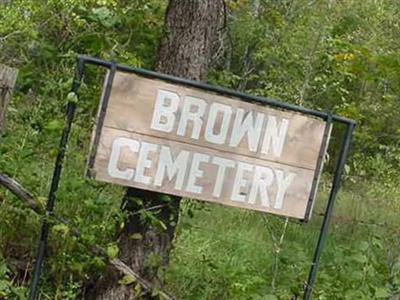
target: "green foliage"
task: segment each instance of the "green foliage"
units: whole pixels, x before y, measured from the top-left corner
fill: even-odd
[[[169,286],[179,299],[264,299],[262,295],[270,295],[280,299],[289,299],[294,295],[301,295],[302,285],[306,278],[319,230],[321,218],[315,216],[310,224],[304,225],[289,221],[285,231],[285,219],[268,216],[258,213],[207,204],[192,217],[186,214],[182,215],[167,280]],[[386,211],[386,224],[381,224],[375,215],[369,215],[371,207],[367,205],[360,205],[361,199],[370,198],[372,190],[364,184],[340,194],[336,211],[337,215],[345,215],[351,212],[361,218],[363,223],[358,223],[352,219],[333,218],[332,230],[323,254],[314,293],[314,299],[378,299],[399,293],[400,273],[398,269],[398,237],[394,234],[399,225],[398,209],[391,214]],[[398,189],[381,199],[382,203],[390,200],[398,193]],[[325,203],[317,203],[316,211],[321,211]],[[326,189],[318,199],[326,199]],[[383,208],[376,216],[382,216]],[[362,207],[354,208],[355,203]]]
[[[131,1],[125,4],[113,0],[63,1],[39,1],[17,0],[6,4],[0,4],[0,62],[20,68],[19,77],[7,114],[8,124],[7,132],[0,138],[0,170],[14,177],[33,192],[44,203],[46,198],[61,131],[64,125],[64,106],[67,101],[78,101],[77,117],[74,123],[60,188],[57,194],[57,212],[71,221],[72,226],[79,228],[82,235],[81,242],[71,235],[67,226],[58,223],[52,228],[50,244],[50,256],[47,262],[41,294],[48,299],[74,299],[79,296],[82,285],[93,272],[102,272],[105,266],[103,259],[92,255],[88,250],[91,245],[102,245],[110,257],[115,257],[119,251],[112,242],[117,227],[123,220],[119,207],[123,189],[97,183],[84,178],[86,156],[88,152],[91,130],[96,112],[101,87],[97,84],[105,74],[90,68],[86,71],[87,76],[78,96],[70,93],[75,56],[79,53],[117,60],[122,63],[151,68],[154,62],[154,53],[161,31],[165,5],[164,1]],[[0,190],[1,207],[0,212],[0,250],[6,256],[0,267],[7,267],[11,261],[16,261],[16,267],[1,275],[0,298],[17,299],[17,295],[24,295],[27,286],[40,223],[38,217],[22,206],[19,200]]]
[[[216,83],[249,92],[339,114],[357,120],[356,138],[353,149],[354,157],[351,164],[357,164],[357,176],[361,173],[370,178],[377,174],[370,166],[376,155],[380,155],[384,164],[398,175],[399,167],[399,136],[400,113],[397,107],[399,101],[400,87],[398,83],[400,79],[400,43],[398,38],[399,16],[397,1],[319,1],[313,2],[298,0],[297,1],[229,1],[234,12],[231,16],[231,23],[227,54],[221,61],[220,65],[212,74],[211,80]],[[259,2],[259,8],[253,7]]]
[[[223,44],[224,54],[210,73],[209,82],[244,91],[339,114],[355,119],[358,123],[352,157],[346,168],[346,184],[337,204],[336,213],[349,219],[333,219],[331,234],[323,256],[315,290],[315,299],[381,299],[400,294],[400,259],[398,234],[400,203],[398,199],[400,113],[398,108],[400,89],[399,5],[396,0],[306,1],[226,0],[230,12],[227,21],[228,31]],[[70,227],[56,223],[52,228],[49,253],[40,293],[43,299],[76,299],[80,297],[81,288],[92,274],[101,274],[105,267],[103,258],[92,255],[87,248],[97,244],[106,249],[110,259],[119,255],[114,232],[124,226],[124,215],[120,210],[121,188],[95,182],[84,177],[85,162],[104,73],[89,66],[78,96],[70,92],[75,56],[80,53],[151,69],[155,61],[155,51],[161,35],[166,0],[47,0],[14,0],[0,6],[0,62],[20,68],[19,79],[7,113],[8,129],[0,138],[0,170],[14,177],[33,192],[41,203],[45,203],[60,135],[64,125],[64,108],[67,101],[77,102],[78,107],[57,200],[57,213],[70,220],[72,225],[81,231],[82,239],[78,241],[71,233]],[[300,294],[308,271],[321,219],[316,215],[310,224],[304,225],[257,213],[186,201],[177,231],[170,267],[166,272],[167,286],[180,299],[290,299],[291,295]],[[20,200],[0,189],[0,299],[25,299],[40,222],[39,217],[21,205]],[[167,225],[157,219],[157,212],[140,209],[137,217],[164,231]],[[121,278],[120,284],[134,285],[133,292],[140,294],[140,287],[130,276]],[[330,184],[326,173],[319,199],[325,199]],[[331,142],[331,158],[339,140],[340,130],[336,130]],[[149,268],[160,265],[160,256],[154,255],[147,260]],[[321,212],[325,203],[318,201],[315,211]],[[130,238],[140,240],[144,236],[135,232]],[[143,205],[143,199],[133,198],[136,204]]]
[[[10,276],[11,272],[8,268],[5,262],[1,258],[0,263],[0,298],[11,297],[14,299],[25,299],[25,288],[23,287],[19,287],[14,285],[10,279]]]

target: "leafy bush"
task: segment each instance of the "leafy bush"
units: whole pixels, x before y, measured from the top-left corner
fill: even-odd
[[[398,230],[400,206],[398,198],[400,113],[397,108],[399,100],[400,61],[398,32],[400,19],[397,1],[352,0],[348,1],[233,1],[225,1],[230,11],[223,47],[216,55],[216,65],[209,75],[210,82],[237,89],[343,115],[357,120],[358,124],[353,148],[353,155],[347,166],[346,184],[338,200],[336,213],[346,218],[334,218],[330,237],[322,260],[315,292],[315,299],[378,299],[400,294],[400,275]],[[155,60],[155,50],[161,34],[166,1],[156,0],[51,0],[47,1],[13,0],[0,3],[0,62],[17,67],[20,71],[17,86],[8,110],[8,129],[0,138],[0,171],[7,173],[28,187],[44,204],[46,199],[64,116],[64,107],[71,84],[75,55],[81,53],[151,69]],[[279,218],[213,205],[199,205],[188,200],[184,206],[170,266],[166,273],[167,287],[181,299],[289,299],[292,295],[300,294],[309,268],[321,219],[315,214],[310,224],[302,225]],[[57,213],[71,220],[73,226],[81,230],[83,239],[79,242],[64,225],[56,224],[52,229],[49,252],[41,292],[43,299],[76,299],[91,275],[102,273],[105,261],[87,252],[91,245],[102,245],[112,257],[118,250],[115,246],[115,229],[123,225],[123,216],[120,210],[121,188],[95,182],[84,178],[85,160],[105,70],[88,68],[79,95],[78,109],[69,146],[57,202]],[[9,193],[0,190],[0,298],[23,299],[29,282],[40,220]],[[322,213],[329,184],[327,172],[316,209]],[[334,157],[341,131],[337,129],[331,141],[330,157]]]

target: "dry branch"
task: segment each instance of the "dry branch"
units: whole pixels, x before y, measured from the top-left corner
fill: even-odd
[[[23,201],[24,204],[39,214],[43,214],[44,213],[44,209],[43,208],[37,200],[24,188],[16,181],[8,176],[8,175],[1,173],[0,174],[0,185],[4,186],[6,188],[16,196]]]
[[[40,204],[40,202],[36,200],[34,196],[21,185],[16,181],[4,173],[0,173],[0,186],[3,186],[11,192],[21,200],[25,206],[30,208],[38,214],[43,216],[45,212],[44,208]],[[162,291],[155,287],[149,282],[140,276],[128,266],[124,262],[117,258],[109,259],[109,263],[117,270],[123,274],[127,276],[133,277],[136,282],[141,285],[143,289],[150,292],[156,289],[158,293],[163,299],[170,300],[174,300],[175,298],[167,293]],[[71,226],[69,221],[53,213],[49,217],[56,221],[64,224],[69,227],[71,233],[76,237],[80,238],[81,234],[80,230],[76,228]],[[91,252],[96,255],[100,255],[107,257],[106,251],[102,248],[96,245],[92,245],[90,248]]]

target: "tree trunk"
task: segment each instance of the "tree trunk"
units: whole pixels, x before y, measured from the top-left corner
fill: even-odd
[[[5,124],[6,116],[5,116],[8,103],[17,78],[18,70],[13,68],[8,67],[4,65],[0,64],[0,134],[4,130]]]
[[[206,79],[208,70],[218,43],[220,31],[223,23],[225,6],[223,0],[170,0],[166,11],[165,28],[165,36],[160,45],[157,56],[156,71],[188,79],[202,81]],[[119,237],[119,258],[145,279],[151,282],[156,287],[161,287],[163,272],[168,263],[169,254],[179,214],[180,199],[176,197],[170,197],[152,192],[129,188],[124,197],[122,206],[128,216],[123,229]],[[115,271],[110,266],[106,273],[95,285],[90,299],[106,300],[154,299],[151,295],[134,291],[135,284],[126,285],[119,283],[120,279]],[[149,213],[143,213],[144,209]]]

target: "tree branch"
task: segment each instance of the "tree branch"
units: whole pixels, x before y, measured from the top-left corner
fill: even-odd
[[[22,200],[25,205],[35,211],[35,212],[39,214],[43,214],[44,213],[44,209],[40,203],[40,202],[35,199],[30,192],[29,192],[16,181],[8,176],[8,175],[1,173],[0,174],[0,185],[4,186],[6,188],[21,200]]]
[[[46,213],[40,202],[36,200],[34,196],[16,181],[4,173],[0,173],[0,185],[3,186],[11,192],[21,200],[25,206],[30,208],[38,214],[43,216]],[[175,298],[167,293],[160,290],[152,285],[151,283],[144,279],[121,260],[117,258],[109,259],[109,263],[117,270],[123,274],[129,276],[133,277],[137,283],[141,285],[146,291],[158,290],[159,295],[163,297],[163,299],[170,300],[174,300]],[[76,237],[81,238],[81,234],[80,230],[76,228],[71,226],[69,221],[53,213],[48,216],[56,221],[57,221],[66,225],[70,228],[70,232]],[[96,245],[92,245],[90,249],[93,254],[108,257],[106,251],[102,248]]]

